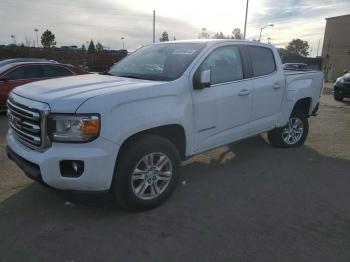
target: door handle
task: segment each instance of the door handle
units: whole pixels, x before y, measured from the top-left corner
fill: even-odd
[[[281,85],[277,83],[276,82],[273,86],[273,89],[277,90],[277,89],[281,88]]]
[[[247,89],[243,89],[237,94],[240,96],[246,96],[250,94],[251,92],[251,91]]]

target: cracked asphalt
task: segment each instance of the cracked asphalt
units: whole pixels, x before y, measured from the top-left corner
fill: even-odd
[[[26,178],[18,168],[5,157],[6,116],[0,115],[0,261],[269,261],[303,261],[308,262],[350,261],[350,101],[336,102],[329,93],[322,97],[319,115],[310,119],[310,134],[304,147],[292,149],[278,149],[269,146],[264,135],[251,138],[216,149],[192,158],[183,163],[180,182],[172,198],[159,208],[144,213],[128,213],[118,208],[108,195],[86,195],[65,193],[44,187]]]

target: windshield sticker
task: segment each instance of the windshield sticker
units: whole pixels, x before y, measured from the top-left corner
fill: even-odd
[[[174,55],[193,55],[196,51],[197,50],[185,49],[179,49],[175,50],[171,53]]]

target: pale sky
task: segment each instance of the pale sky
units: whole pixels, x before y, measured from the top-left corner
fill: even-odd
[[[152,42],[152,12],[156,9],[156,38],[158,39],[163,31],[167,31],[171,40],[175,35],[177,40],[198,38],[201,28],[205,27],[211,36],[220,31],[229,35],[233,29],[237,27],[243,31],[246,0],[225,0],[205,1],[183,0],[145,0],[141,1],[133,0],[102,0],[98,1],[86,0],[0,0],[0,44],[7,44],[12,42],[11,35],[15,35],[17,43],[35,40],[34,28],[39,29],[39,42],[41,33],[48,28],[56,35],[57,46],[66,45],[81,45],[91,39],[113,49],[118,49],[122,47],[121,37],[125,37],[125,45],[130,51]],[[263,32],[262,42],[267,42],[267,37],[271,37],[271,42],[278,47],[283,47],[294,38],[299,38],[308,41],[312,49],[312,56],[316,55],[318,43],[320,39],[319,55],[321,53],[323,36],[325,27],[325,18],[350,13],[350,0],[250,0],[247,31],[247,39],[259,38],[260,27],[273,22],[274,27],[266,28]]]

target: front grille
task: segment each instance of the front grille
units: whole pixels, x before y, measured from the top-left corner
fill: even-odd
[[[32,148],[38,149],[47,146],[46,125],[46,112],[49,112],[41,109],[30,106],[26,105],[25,102],[30,103],[26,99],[16,96],[12,94],[9,98],[7,102],[7,112],[9,125],[14,132],[15,136],[24,144]],[[33,102],[32,103],[42,105],[38,102]]]
[[[35,111],[24,106],[16,103],[9,100],[7,104],[8,108],[8,114],[9,124],[11,128],[15,131],[16,136],[27,143],[35,146],[40,147],[42,143],[41,138],[41,117],[39,111]]]

